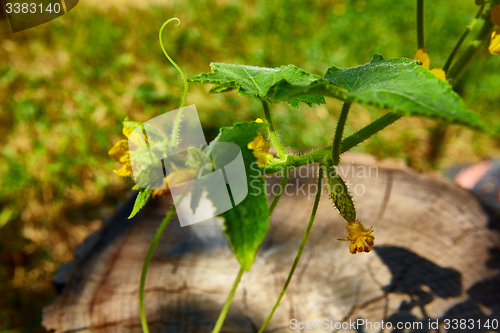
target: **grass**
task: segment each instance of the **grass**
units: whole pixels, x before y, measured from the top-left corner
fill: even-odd
[[[182,20],[179,27],[168,27],[165,33],[166,48],[189,77],[208,71],[211,61],[274,67],[292,63],[310,72],[321,74],[330,66],[347,67],[368,62],[375,52],[388,57],[413,57],[416,50],[415,3],[411,1],[300,1],[296,0],[256,1],[187,1],[133,8],[100,8],[82,2],[72,11],[60,18],[36,28],[14,34],[4,30],[0,35],[0,196],[0,282],[0,331],[19,332],[40,332],[41,309],[56,297],[49,280],[60,264],[72,258],[72,252],[88,233],[98,228],[100,218],[112,211],[115,204],[123,200],[132,183],[130,179],[121,179],[110,171],[117,166],[106,153],[121,137],[121,121],[126,118],[143,121],[178,107],[182,86],[178,73],[164,58],[157,40],[158,29],[166,19],[176,16]],[[340,108],[337,102],[329,100],[327,105],[295,109],[282,105],[272,105],[276,129],[285,145],[297,150],[307,150],[329,144]],[[356,149],[380,157],[404,158],[410,166],[424,171],[429,169],[428,155],[433,145],[429,135],[437,123],[417,118],[406,118]],[[442,2],[426,2],[426,46],[431,58],[431,67],[442,67],[448,54],[476,12],[474,1],[456,1],[452,7]],[[459,88],[468,106],[495,128],[500,128],[498,88],[500,84],[500,57],[492,57],[483,48],[475,61],[463,75]],[[261,117],[261,103],[229,93],[221,95],[207,95],[208,86],[192,84],[187,104],[196,103],[207,137],[214,138],[220,127]],[[437,162],[442,167],[464,162],[474,162],[500,152],[497,142],[467,129],[451,126],[446,133],[445,153]],[[351,133],[382,114],[381,110],[354,106],[347,123],[346,134]]]

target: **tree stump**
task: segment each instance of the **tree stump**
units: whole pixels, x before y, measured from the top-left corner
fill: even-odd
[[[473,196],[449,182],[401,168],[375,166],[373,159],[360,158],[364,164],[350,162],[360,156],[346,155],[340,169],[353,194],[359,218],[366,227],[373,226],[376,243],[372,252],[353,255],[348,252],[348,243],[336,240],[346,237],[345,224],[324,192],[308,242],[290,285],[266,332],[286,332],[316,324],[316,332],[395,332],[399,322],[414,328],[398,331],[429,331],[429,322],[439,321],[441,332],[445,332],[445,319],[475,319],[474,329],[466,328],[455,332],[481,332],[494,331],[477,325],[500,318],[499,232],[488,228],[488,219]],[[43,326],[53,332],[111,332],[124,333],[141,332],[139,313],[138,290],[143,260],[156,230],[171,204],[170,198],[154,199],[135,219],[127,220],[134,198],[128,204],[118,208],[116,214],[105,220],[101,229],[89,237],[76,253],[76,259],[61,269],[53,281],[63,290],[61,296],[44,311]],[[211,332],[239,269],[239,265],[228,247],[220,222],[205,222],[181,228],[175,217],[165,232],[155,252],[148,271],[145,294],[147,317],[151,332]],[[284,195],[271,217],[269,233],[259,251],[251,270],[243,275],[224,325],[222,332],[257,332],[274,305],[288,274],[305,230],[314,200],[317,167],[307,167],[293,174],[289,181],[289,195]],[[365,325],[356,328],[350,324],[362,319]],[[272,178],[269,187],[271,191],[279,179]],[[382,320],[386,329],[381,330]]]

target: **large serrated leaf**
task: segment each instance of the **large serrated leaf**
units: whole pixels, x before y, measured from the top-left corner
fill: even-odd
[[[380,55],[375,55],[370,63],[360,66],[344,70],[333,67],[329,69],[325,75],[324,79],[345,89],[349,92],[347,96],[357,102],[364,104],[369,104],[391,109],[393,112],[408,116],[419,116],[467,126],[488,133],[487,127],[475,113],[468,111],[462,99],[455,93],[447,82],[438,78],[431,72],[412,60],[403,58],[395,58],[386,60]]]
[[[212,83],[213,85],[211,92],[224,92],[237,89],[239,94],[245,96],[252,97],[265,98],[269,88],[281,80],[285,80],[295,85],[307,85],[321,78],[320,77],[306,72],[293,65],[283,66],[276,68],[270,68],[220,63],[210,63],[212,73],[204,73],[190,79],[191,82]],[[294,107],[298,107],[299,102],[303,102],[309,105],[326,103],[321,95],[311,96],[303,95],[282,100],[288,103]]]
[[[345,90],[337,86],[322,79],[319,79],[307,85],[295,85],[285,80],[281,80],[269,88],[266,98],[270,101],[276,103],[285,101],[291,99],[299,98],[304,95],[313,96],[324,96],[333,97],[344,101],[347,97]]]
[[[129,217],[127,218],[129,219],[133,218],[145,205],[149,199],[153,191],[152,189],[142,189],[138,194],[135,201],[133,209]]]
[[[231,209],[220,215],[225,219],[224,223],[225,227],[224,233],[228,238],[230,247],[232,248],[237,259],[241,265],[245,270],[249,270],[252,264],[257,251],[268,231],[269,219],[269,215],[267,198],[265,192],[265,182],[257,166],[257,158],[253,155],[253,151],[247,148],[248,143],[252,141],[266,125],[262,123],[238,123],[231,127],[227,127],[221,128],[220,133],[216,139],[211,143],[208,149],[211,149],[216,143],[227,142],[234,143],[240,147],[245,166],[248,189],[248,194],[243,201]],[[222,166],[214,166],[217,168]]]
[[[459,95],[455,93],[447,82],[438,78],[430,71],[421,66],[415,61],[404,58],[393,58],[386,60],[380,55],[375,55],[370,63],[348,69],[330,68],[322,79],[308,85],[301,86],[288,82],[280,82],[270,88],[266,97],[273,102],[277,102],[290,98],[296,98],[304,94],[308,95],[315,94],[334,97],[343,100],[351,100],[364,105],[373,105],[388,109],[397,114],[407,116],[417,116],[440,120],[450,123],[464,125],[483,132],[489,133],[488,128],[476,114],[468,110]]]

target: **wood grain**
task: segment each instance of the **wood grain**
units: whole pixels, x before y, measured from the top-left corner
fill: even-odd
[[[290,286],[266,332],[289,332],[291,318],[301,322],[319,322],[325,319],[334,323],[360,319],[376,322],[422,321],[425,325],[429,319],[460,318],[472,319],[500,318],[499,232],[488,229],[488,219],[474,198],[467,192],[448,182],[399,168],[375,166],[374,161],[362,157],[363,164],[349,162],[359,157],[349,155],[341,170],[350,183],[360,220],[375,230],[375,247],[371,253],[350,255],[347,242],[336,241],[346,236],[344,223],[324,193],[307,245]],[[105,220],[102,228],[84,243],[77,253],[77,259],[65,266],[54,279],[62,291],[61,297],[44,311],[43,326],[54,332],[141,332],[138,304],[138,288],[142,264],[150,242],[171,201],[167,198],[150,203],[133,221],[125,219],[131,208],[130,203],[119,208],[115,215]],[[227,245],[220,221],[205,222],[181,228],[175,218],[166,231],[151,261],[146,284],[146,309],[151,332],[211,332],[238,270],[238,265]],[[309,167],[291,177],[288,189],[297,195],[284,195],[272,216],[270,230],[250,271],[244,274],[223,328],[223,332],[256,332],[264,322],[278,295],[290,269],[307,223],[314,199],[315,183],[314,171]],[[335,329],[319,329],[313,332],[331,332]],[[270,189],[280,179],[270,179]],[[364,332],[380,332],[368,327]],[[355,332],[351,328],[340,332]]]

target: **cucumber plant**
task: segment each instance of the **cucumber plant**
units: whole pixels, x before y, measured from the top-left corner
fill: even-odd
[[[476,0],[479,10],[451,52],[443,68],[429,70],[430,60],[424,45],[424,0],[417,0],[417,51],[414,59],[400,58],[385,59],[382,55],[375,54],[369,63],[346,69],[331,67],[322,75],[311,74],[293,65],[270,68],[220,63],[210,63],[211,72],[198,75],[188,81],[212,84],[210,93],[220,93],[235,90],[242,96],[259,99],[262,105],[264,121],[237,123],[230,127],[221,128],[218,136],[204,151],[193,146],[185,157],[174,161],[175,179],[182,182],[208,171],[206,158],[215,143],[226,142],[236,144],[241,150],[247,174],[247,180],[253,182],[245,199],[239,204],[222,214],[225,228],[224,232],[241,267],[212,332],[220,331],[239,282],[244,272],[250,269],[259,247],[268,231],[269,217],[281,198],[282,191],[276,195],[269,207],[265,191],[265,175],[281,174],[281,186],[285,187],[291,169],[314,163],[319,165],[317,190],[312,212],[301,243],[287,279],[277,300],[267,319],[258,332],[264,332],[288,287],[301,256],[314,221],[321,194],[323,180],[326,176],[326,188],[333,203],[346,222],[347,237],[338,240],[349,242],[349,251],[353,254],[370,251],[375,242],[372,228],[365,228],[356,216],[356,209],[348,188],[336,170],[344,153],[405,116],[424,117],[450,124],[462,125],[494,137],[499,137],[473,112],[468,110],[463,100],[453,89],[453,85],[479,49],[489,42],[489,52],[494,55],[500,54],[500,0]],[[295,155],[283,147],[273,125],[270,104],[285,103],[297,108],[300,102],[310,106],[325,103],[325,98],[333,98],[343,102],[338,122],[332,129],[332,145],[301,155]],[[344,139],[343,132],[352,103],[368,106],[375,106],[389,110],[386,114]],[[175,213],[174,204],[161,224],[150,246],[141,275],[140,296],[141,321],[144,332],[149,332],[144,309],[144,287],[148,264],[164,230]],[[132,174],[127,140],[121,140],[110,151],[110,155],[123,166],[115,172],[124,177]],[[135,215],[153,195],[168,194],[168,190],[157,191],[137,186],[133,188],[139,191],[131,217]],[[182,71],[166,52],[161,39],[163,28],[171,21],[180,22],[176,17],[165,22],[159,33],[161,47],[169,61],[177,68],[183,78],[184,88],[181,109],[186,103],[188,80]],[[480,21],[483,25],[464,51],[460,51],[468,35]],[[128,137],[132,130],[141,124],[125,119],[123,134]],[[171,144],[175,147],[177,134],[180,129],[180,117],[173,130]],[[270,145],[276,149],[277,157],[269,154]],[[196,208],[199,198],[191,201],[192,208]]]

